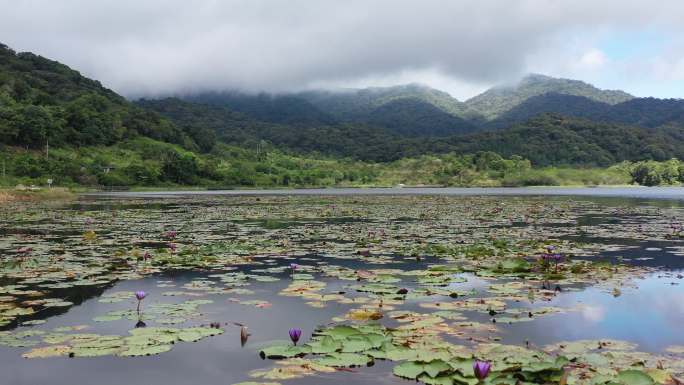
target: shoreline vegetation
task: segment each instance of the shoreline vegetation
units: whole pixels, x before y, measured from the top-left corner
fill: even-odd
[[[209,155],[188,151],[179,146],[146,138],[137,138],[112,146],[99,146],[75,148],[66,147],[51,149],[49,153],[15,147],[0,147],[0,186],[5,196],[16,195],[20,198],[28,196],[53,196],[58,192],[94,190],[227,189],[358,187],[468,187],[597,186],[660,185],[679,186],[684,180],[684,162],[674,159],[667,161],[624,162],[608,167],[593,167],[561,166],[534,168],[530,161],[519,156],[503,157],[493,152],[480,152],[470,155],[447,154],[422,156],[381,163],[329,157],[313,154],[307,156],[274,150],[261,152],[220,144]],[[21,189],[29,190],[34,186],[42,187],[38,195]],[[50,178],[59,189],[47,189],[47,183]]]
[[[50,188],[26,189],[21,189],[19,190],[0,187],[0,204],[15,202],[25,202],[48,201],[65,201],[75,199],[78,191],[74,189],[61,187]]]

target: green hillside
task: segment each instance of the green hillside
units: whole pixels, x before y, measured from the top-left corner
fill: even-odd
[[[84,77],[77,72],[62,64],[31,53],[17,53],[0,43],[0,143],[37,148],[49,145],[58,146],[110,145],[125,139],[141,135],[160,140],[184,145],[189,148],[195,147],[191,139],[174,125],[156,113],[137,107],[112,91],[105,88],[98,82]]]
[[[390,87],[376,87],[361,89],[353,89],[330,91],[311,91],[298,94],[321,110],[329,113],[341,121],[358,121],[369,115],[376,109],[388,103],[399,100],[408,99],[419,100],[432,105],[438,109],[451,115],[465,119],[471,119],[476,120],[481,118],[478,112],[473,110],[447,93],[419,84],[410,84]]]
[[[638,127],[596,122],[584,119],[570,118],[555,114],[545,114],[508,129],[481,133],[450,139],[449,146],[451,150],[467,153],[479,151],[493,151],[504,156],[519,155],[531,160],[533,164],[541,166],[552,165],[583,165],[606,166],[626,160],[632,161],[649,160],[664,160],[672,158],[684,159],[684,128],[673,128],[653,130]]]
[[[537,74],[527,76],[515,84],[494,87],[466,101],[467,106],[480,113],[488,119],[493,119],[523,103],[530,98],[549,93],[579,96],[595,101],[610,104],[618,104],[629,100],[634,97],[622,91],[601,90],[587,83],[576,80],[554,78]]]

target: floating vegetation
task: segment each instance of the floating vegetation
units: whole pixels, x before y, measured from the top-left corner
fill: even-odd
[[[0,209],[0,346],[9,353],[29,359],[60,357],[119,357],[172,356],[186,345],[245,360],[254,366],[233,367],[235,384],[273,384],[306,377],[350,382],[379,362],[387,375],[400,383],[405,379],[440,385],[567,384],[678,385],[684,376],[684,341],[677,334],[651,341],[645,336],[616,332],[604,337],[593,329],[603,318],[612,317],[613,306],[623,309],[622,317],[644,317],[651,325],[668,330],[669,324],[631,307],[631,301],[667,313],[667,305],[639,297],[644,285],[674,292],[683,276],[670,268],[684,268],[682,239],[678,235],[683,211],[675,205],[611,204],[567,198],[427,197],[210,197],[189,199],[98,201],[85,200],[58,208],[36,205]],[[64,325],[60,315],[74,316],[80,324]]]
[[[43,358],[60,356],[77,357],[93,357],[111,355],[115,355],[123,357],[150,356],[170,351],[176,342],[196,342],[204,338],[221,334],[223,330],[217,328],[195,327],[187,328],[137,328],[129,331],[130,336],[87,334],[73,334],[55,333],[41,334],[42,341],[24,340],[25,347],[46,343],[51,345],[35,347],[21,356],[25,358]],[[0,344],[11,346],[17,346],[21,343],[15,343],[10,335],[4,339],[0,339]]]

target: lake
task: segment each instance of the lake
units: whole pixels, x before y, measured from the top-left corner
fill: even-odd
[[[576,188],[470,189],[359,189],[137,192],[86,194],[72,203],[17,203],[0,208],[0,355],[4,384],[254,384],[408,384],[413,383],[478,384],[472,368],[474,359],[493,364],[485,384],[558,382],[565,375],[569,383],[667,383],[684,374],[684,289],[681,284],[684,265],[684,194],[681,188]],[[291,329],[301,329],[301,336],[291,341]]]

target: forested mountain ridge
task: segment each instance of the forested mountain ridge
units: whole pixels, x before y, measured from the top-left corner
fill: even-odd
[[[321,110],[327,111],[341,121],[355,122],[371,114],[373,110],[395,101],[406,99],[419,100],[432,105],[442,111],[460,118],[470,120],[478,120],[482,118],[479,113],[445,92],[420,84],[413,83],[388,87],[372,87],[361,89],[327,90],[300,92],[299,96],[304,98]]]
[[[442,136],[472,132],[478,128],[481,116],[444,92],[416,84],[402,86],[370,88],[358,90],[314,91],[286,94],[249,94],[237,92],[213,92],[179,96],[183,100],[195,103],[224,107],[243,114],[257,121],[302,126],[349,124],[372,125],[400,135],[415,136]]]
[[[98,81],[89,79],[65,65],[31,53],[17,53],[5,45],[0,44],[0,143],[29,147],[42,147],[49,143],[56,146],[63,145],[83,146],[88,145],[108,145],[139,135],[192,147],[192,140],[172,123],[157,113],[136,106],[114,92],[102,86]]]
[[[529,75],[514,85],[496,86],[462,103],[444,92],[419,84],[361,89],[314,91],[275,95],[267,94],[252,95],[238,92],[210,93],[180,97],[187,101],[224,107],[241,112],[256,121],[301,126],[328,126],[348,123],[381,128],[392,134],[411,137],[434,137],[467,134],[477,131],[507,128],[544,113],[555,113],[578,118],[650,128],[684,125],[684,100],[678,99],[637,98],[622,91],[602,90],[582,81],[554,78],[541,75]]]
[[[555,114],[542,114],[506,129],[440,137],[406,137],[374,126],[346,124],[312,127],[269,124],[252,120],[223,107],[208,105],[199,105],[175,99],[167,99],[156,101],[143,101],[141,105],[161,113],[187,130],[210,128],[218,133],[220,139],[228,143],[243,146],[253,146],[259,141],[263,140],[279,148],[302,153],[318,153],[370,161],[385,162],[424,154],[455,153],[472,154],[482,151],[492,151],[505,156],[520,155],[539,166],[562,165],[605,166],[625,160],[636,161],[653,159],[664,160],[674,157],[684,158],[684,128],[678,127],[649,128],[594,121]]]
[[[555,93],[548,93],[532,97],[510,110],[504,113],[488,125],[491,128],[505,128],[519,122],[523,122],[542,113],[555,113],[563,115],[587,119],[595,121],[637,126],[647,128],[652,128],[673,126],[684,127],[684,100],[678,99],[634,98],[624,102],[613,105],[592,100],[586,97]]]
[[[531,160],[534,165],[544,166],[553,165],[582,165],[605,166],[625,160],[635,161],[652,159],[661,161],[673,158],[684,158],[684,127],[673,127],[652,129],[574,118],[550,113],[543,114],[508,129],[485,132],[450,139],[448,143],[456,152],[469,153],[480,151],[493,151],[503,156],[518,155]]]
[[[594,101],[610,104],[617,104],[633,99],[633,96],[623,91],[615,90],[602,90],[582,81],[568,79],[556,78],[538,74],[530,74],[515,84],[496,86],[480,94],[465,101],[465,105],[480,113],[490,120],[494,119],[528,100],[533,97],[551,93],[584,97]]]

